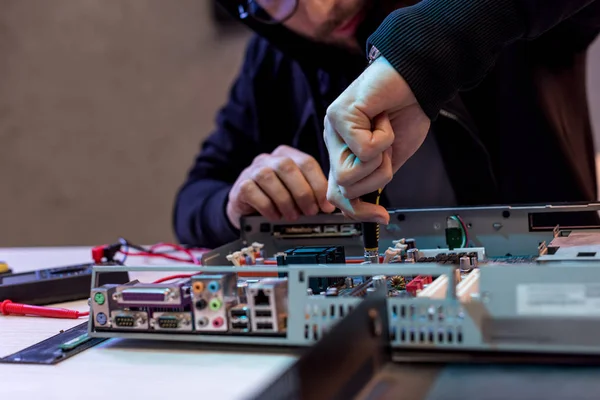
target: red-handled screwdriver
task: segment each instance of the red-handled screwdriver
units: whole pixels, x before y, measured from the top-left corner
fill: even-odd
[[[53,318],[76,319],[90,314],[87,312],[82,312],[60,308],[45,307],[14,303],[9,300],[4,300],[0,305],[0,313],[4,315],[32,315]]]

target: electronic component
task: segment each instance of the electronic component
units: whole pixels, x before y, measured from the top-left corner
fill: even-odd
[[[149,319],[147,311],[143,311],[120,309],[122,310],[112,310],[110,313],[110,320],[111,326],[117,329],[138,330],[145,330],[149,329]]]
[[[20,351],[0,359],[0,363],[44,364],[56,364],[99,344],[105,341],[105,338],[89,337],[87,332],[89,323],[85,322]]]
[[[172,332],[168,330],[181,326],[171,318],[163,321],[164,331],[153,329],[154,323],[147,330],[108,329],[100,327],[95,317],[89,331],[91,336],[193,341],[197,342],[299,347],[311,345],[329,331],[332,325],[345,318],[360,303],[384,289],[388,317],[390,321],[389,343],[394,351],[402,352],[413,348],[426,351],[443,350],[477,352],[525,351],[600,354],[600,338],[590,335],[599,314],[594,304],[600,283],[600,265],[594,262],[593,247],[600,244],[600,235],[587,234],[587,238],[558,230],[548,232],[550,245],[527,247],[533,240],[541,237],[541,231],[520,230],[523,214],[535,211],[528,207],[521,209],[501,207],[476,210],[422,210],[404,215],[416,232],[402,228],[407,238],[396,235],[385,253],[385,264],[363,264],[361,258],[346,258],[346,248],[336,240],[332,245],[307,245],[301,240],[289,240],[287,250],[274,259],[266,257],[263,265],[245,265],[237,267],[225,264],[206,266],[168,266],[164,270],[195,273],[194,280],[204,280],[192,286],[192,330]],[[211,290],[206,289],[213,276],[221,278],[231,274],[231,301],[228,306],[217,308],[225,314],[217,323],[219,330],[213,329],[214,315],[198,315],[198,308],[210,311]],[[111,297],[107,313],[101,320],[111,324],[113,311],[148,312],[149,321],[153,320],[153,312],[177,313],[182,318],[187,310],[157,309],[153,305],[133,304],[118,304]],[[459,246],[451,249],[445,245],[445,224],[449,215],[451,224],[462,227],[465,234]],[[574,255],[576,249],[582,262],[569,260],[553,263],[552,268],[546,268],[544,258],[568,251]],[[240,279],[240,274],[256,274],[265,269],[279,276],[271,278],[255,276]],[[226,247],[228,253],[251,246],[238,240],[234,247]],[[496,243],[493,256],[482,243]],[[309,285],[319,278],[326,282],[313,289]],[[110,272],[113,267],[96,266],[98,272]],[[218,250],[209,255],[215,259],[225,251]],[[329,221],[331,215],[311,219]],[[92,300],[92,306],[100,310],[103,306]],[[144,267],[137,266],[134,271],[145,271]],[[131,324],[130,318],[122,323]]]
[[[273,236],[286,239],[293,239],[310,238],[314,239],[321,238],[330,238],[355,237],[361,235],[361,231],[360,224],[350,223],[343,223],[339,224],[308,224],[296,225],[292,224],[284,225],[273,225]]]
[[[76,348],[89,341],[94,340],[86,333],[83,334],[62,344],[59,346],[60,348],[63,352],[67,352],[72,350]]]
[[[112,297],[118,305],[132,307],[140,306],[169,307],[185,307],[191,303],[191,296],[190,279],[180,279],[174,282],[154,284],[141,284],[117,286],[112,294]]]
[[[453,250],[456,248],[461,248],[466,246],[465,232],[464,234],[460,221],[456,217],[452,216],[447,218],[446,223],[445,235],[446,237],[446,243],[449,249]]]
[[[416,209],[389,209],[390,219],[389,224],[380,228],[379,246],[381,250],[394,246],[392,242],[402,235],[408,235],[415,239],[421,249],[447,248],[445,231],[448,216],[460,216],[466,223],[470,245],[485,247],[488,257],[502,257],[509,253],[516,256],[536,254],[538,245],[543,242],[549,243],[553,239],[552,231],[558,224],[565,229],[599,229],[598,219],[599,203],[563,204],[565,203],[516,206],[501,205],[497,206],[478,207]],[[322,246],[334,244],[344,246],[346,256],[363,258],[364,251],[360,233],[356,236],[333,238],[313,236],[286,238],[276,235],[277,227],[284,226],[294,227],[356,224],[360,230],[360,225],[338,213],[333,214],[310,216],[302,216],[292,223],[273,223],[261,216],[246,216],[241,219],[241,243],[259,242],[264,244],[265,257],[271,257],[294,246]],[[211,265],[220,266],[228,264],[224,256],[229,253],[216,248],[209,258]]]
[[[229,309],[229,327],[230,331],[235,332],[250,332],[252,327],[251,324],[251,313],[250,309],[247,304],[239,304],[234,306]]]
[[[76,300],[87,299],[90,293],[91,277],[93,264],[81,264],[71,266],[51,268],[21,273],[0,275],[0,301],[9,300],[18,303],[33,305],[43,305]],[[98,275],[99,283],[124,283],[129,281],[128,272],[111,272]]]
[[[182,331],[192,331],[193,327],[192,312],[174,312],[154,311],[149,325],[155,330]]]
[[[261,280],[248,286],[248,305],[252,313],[251,320],[252,332],[283,332],[287,329],[288,295],[288,283],[286,278],[273,278]]]
[[[232,273],[227,274],[197,275],[192,277],[193,308],[195,328],[196,331],[216,331],[227,332],[229,325],[228,319],[230,308],[237,304],[237,279],[236,275]]]
[[[91,291],[90,301],[94,323],[99,329],[177,331],[191,331],[193,327],[191,308],[192,301],[191,288],[191,280],[186,277],[168,282],[152,284],[144,284],[134,281],[124,285],[104,285]]]
[[[277,255],[277,265],[282,266],[286,265],[309,264],[343,264],[346,262],[344,246],[326,246],[318,247],[300,246],[286,251]],[[326,291],[328,287],[337,283],[340,278],[323,278],[311,278],[309,281],[309,287],[316,295]]]

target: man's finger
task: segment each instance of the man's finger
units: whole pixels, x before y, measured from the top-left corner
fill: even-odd
[[[278,209],[280,214],[286,219],[291,220],[295,220],[299,217],[299,213],[296,208],[295,203],[290,193],[281,181],[273,169],[269,167],[261,167],[256,169],[253,175],[253,179],[261,190],[268,196]]]
[[[281,216],[275,205],[271,200],[260,188],[253,180],[247,179],[240,184],[238,201],[243,205],[247,205],[272,222],[280,220]]]
[[[351,200],[343,196],[339,187],[332,178],[330,173],[330,179],[327,199],[333,204],[339,208],[341,212],[349,218],[355,220],[362,222],[375,222],[388,225],[389,221],[389,215],[383,207],[368,203],[363,202],[358,199]]]
[[[319,205],[313,188],[295,160],[288,157],[273,157],[273,167],[278,176],[292,196],[293,200],[304,215],[316,215],[319,211]],[[320,167],[317,163],[317,167],[320,171]],[[312,160],[310,156],[307,157]]]
[[[347,112],[346,121],[340,121],[335,124],[337,131],[341,138],[347,145],[352,153],[356,155],[358,159],[365,163],[378,158],[380,154],[392,145],[394,141],[394,133],[387,113],[382,113],[378,115],[371,120],[364,114],[360,118],[356,115],[362,112],[361,110],[351,111]]]
[[[332,124],[326,119],[325,122],[325,131],[324,136],[327,141],[327,145],[330,157],[330,168],[335,172],[333,177],[338,185],[348,186],[353,184],[370,175],[378,168],[381,163],[381,155],[377,158],[364,163],[358,159],[356,155],[351,152],[349,148],[339,135],[335,131]]]
[[[350,199],[354,199],[377,190],[386,186],[393,179],[392,160],[392,149],[390,148],[384,152],[382,164],[371,175],[349,186],[340,185],[341,192],[343,196]]]
[[[328,213],[335,211],[335,206],[328,202],[326,198],[327,194],[327,180],[319,163],[311,156],[292,147],[286,145],[282,145],[275,149],[275,150],[272,154],[276,156],[285,156],[291,158],[297,164],[313,192],[318,207],[316,211],[317,213],[319,207],[323,212]]]
[[[299,154],[301,155],[292,156],[302,172],[303,175],[312,189],[313,194],[318,206],[323,212],[328,213],[334,212],[335,208],[327,199],[327,194],[328,182],[318,162],[313,158],[305,154]]]

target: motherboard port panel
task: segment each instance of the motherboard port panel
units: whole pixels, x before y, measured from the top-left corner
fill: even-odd
[[[236,274],[230,273],[229,274],[197,275],[192,277],[193,310],[195,326],[195,330],[199,332],[227,332],[229,327],[229,310],[238,303],[238,284]]]
[[[350,314],[363,299],[386,289],[391,348],[396,351],[415,350],[464,352],[525,352],[600,355],[600,337],[588,333],[599,329],[598,308],[594,306],[600,286],[600,264],[592,262],[574,262],[565,261],[556,263],[498,264],[493,262],[481,263],[471,271],[463,273],[460,265],[452,264],[402,262],[393,264],[293,265],[282,267],[269,267],[287,278],[266,278],[248,284],[247,297],[249,303],[232,305],[226,314],[228,331],[179,330],[182,326],[170,316],[181,311],[154,308],[124,309],[114,302],[108,309],[107,322],[103,325],[90,318],[89,333],[91,337],[148,339],[230,344],[295,347],[311,346],[327,334],[332,326]],[[233,274],[232,292],[237,293],[235,275],[239,272],[261,271],[265,267],[200,267],[193,265],[160,266],[166,272],[188,271],[204,278]],[[329,288],[326,294],[311,295],[307,292],[309,280],[323,276],[344,278],[344,285]],[[119,271],[156,271],[157,266],[94,266],[100,272]],[[92,293],[103,293],[104,298],[92,296],[91,303],[94,315],[105,309],[107,293],[94,286]],[[419,277],[422,284],[411,294],[410,282]],[[161,320],[162,331],[155,328],[160,316],[168,317]],[[352,277],[369,276],[362,284]],[[204,281],[196,289],[211,283]]]
[[[190,304],[191,300],[190,285],[190,280],[186,278],[182,278],[171,283],[147,284],[125,285],[117,286],[112,296],[113,300],[118,304],[122,306],[133,307],[147,306],[168,307],[184,307]]]
[[[286,330],[287,326],[288,308],[288,283],[287,278],[273,278],[263,280],[253,284],[248,287],[248,302],[249,307],[252,312],[251,319],[252,332],[282,332]]]

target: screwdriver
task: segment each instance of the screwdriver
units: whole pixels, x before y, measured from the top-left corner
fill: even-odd
[[[375,222],[362,222],[362,230],[364,250],[364,261],[371,263],[379,263],[379,224]],[[378,190],[365,195],[361,197],[361,201],[369,203],[379,205],[379,200],[383,189],[378,189]]]

